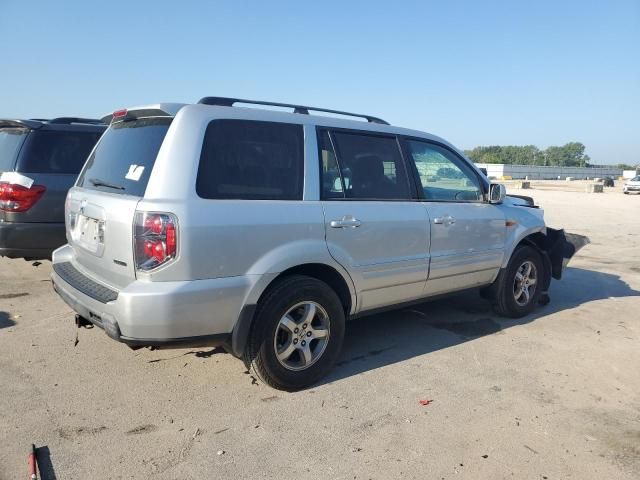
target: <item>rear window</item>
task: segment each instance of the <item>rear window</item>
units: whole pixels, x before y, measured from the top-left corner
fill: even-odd
[[[7,171],[13,171],[18,153],[29,131],[28,129],[20,128],[4,128],[0,130],[0,172]]]
[[[89,158],[86,167],[77,184],[84,188],[138,196],[143,196],[159,150],[173,118],[150,118],[122,122],[114,124],[104,133],[101,140]]]
[[[302,125],[282,123],[238,120],[214,120],[207,127],[197,178],[196,191],[200,197],[209,199],[286,200],[302,199],[303,177],[304,140]]]
[[[78,174],[92,149],[100,137],[101,132],[60,131],[49,130],[34,130],[28,136],[19,156],[16,170],[22,173]]]

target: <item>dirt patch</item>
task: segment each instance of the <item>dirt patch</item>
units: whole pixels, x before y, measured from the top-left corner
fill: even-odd
[[[126,432],[127,435],[132,435],[150,433],[155,431],[159,428],[158,427],[152,424],[144,424],[146,425],[141,425],[134,428]]]
[[[59,428],[57,431],[60,437],[67,440],[73,440],[79,437],[90,435],[88,436],[96,435],[105,431],[108,428],[105,426],[94,427],[82,426],[73,427],[72,426]]]
[[[0,299],[10,299],[17,298],[30,295],[29,293],[25,292],[20,292],[20,293],[0,294]]]

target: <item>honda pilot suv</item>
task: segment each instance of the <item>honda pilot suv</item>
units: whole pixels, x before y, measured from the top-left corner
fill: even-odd
[[[64,204],[67,191],[74,184],[78,174],[92,149],[107,126],[98,120],[70,117],[64,117],[48,120],[0,120],[0,255],[12,258],[39,259],[50,258],[52,251],[65,243]]]
[[[375,117],[302,106],[206,96],[197,104],[159,104],[117,111],[104,119],[111,123],[87,161],[66,202],[67,244],[54,252],[52,280],[56,292],[78,313],[76,320],[96,324],[112,338],[133,347],[220,344],[245,362],[261,380],[278,389],[297,390],[316,382],[329,371],[341,351],[346,319],[385,308],[419,302],[434,296],[480,287],[502,315],[519,318],[546,301],[551,277],[561,278],[563,266],[584,241],[544,226],[543,213],[529,198],[506,197],[503,185],[490,185],[486,177],[458,150],[441,138],[422,132],[394,127]],[[234,106],[240,103],[292,108],[294,113]]]

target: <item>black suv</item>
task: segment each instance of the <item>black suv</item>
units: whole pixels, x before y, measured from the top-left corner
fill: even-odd
[[[52,251],[66,243],[65,232],[64,205],[67,191],[74,183],[89,154],[107,126],[99,120],[65,117],[48,120],[39,119],[23,120],[0,120],[0,255],[12,258],[39,259],[50,258]]]

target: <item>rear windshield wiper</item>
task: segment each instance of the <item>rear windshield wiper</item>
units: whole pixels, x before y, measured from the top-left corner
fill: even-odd
[[[109,188],[121,190],[125,190],[125,187],[120,185],[104,181],[99,179],[93,178],[92,178],[88,180],[92,185],[97,186],[95,187],[101,186]]]

